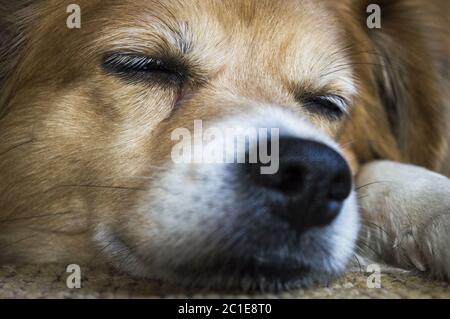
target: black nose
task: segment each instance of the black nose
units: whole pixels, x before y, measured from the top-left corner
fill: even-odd
[[[289,137],[280,137],[279,144],[279,169],[275,174],[269,175],[261,174],[261,164],[246,164],[244,171],[252,186],[262,188],[267,197],[272,199],[271,209],[272,213],[286,220],[299,231],[307,228],[327,225],[335,219],[341,210],[344,200],[350,195],[352,184],[351,172],[344,158],[329,146],[315,141]]]

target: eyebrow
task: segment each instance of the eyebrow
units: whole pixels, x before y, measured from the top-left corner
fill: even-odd
[[[342,100],[343,104],[349,104],[349,100],[351,100],[351,97],[356,93],[356,89],[353,81],[348,82],[341,79],[335,79],[334,81],[320,85],[314,82],[299,82],[291,81],[287,87],[289,91],[296,99],[300,100],[311,97],[316,96],[331,96],[338,97]]]
[[[105,66],[114,66],[114,62],[116,62],[126,57],[128,61],[139,59],[151,59],[164,61],[166,65],[175,70],[184,73],[198,67],[189,57],[194,47],[189,26],[187,22],[180,24],[177,29],[159,20],[157,24],[155,24],[150,28],[142,26],[129,26],[114,30],[114,34],[106,38],[103,42],[109,44],[106,50],[103,50],[102,63]],[[195,73],[202,73],[193,71],[191,76],[200,75]]]
[[[151,28],[145,27],[124,27],[118,30],[114,30],[114,38],[109,38],[105,39],[105,43],[110,43],[110,52],[120,52],[132,54],[138,54],[152,56],[178,56],[180,57],[188,55],[192,52],[194,47],[192,39],[192,35],[188,24],[184,23],[174,27],[160,21],[159,23]]]

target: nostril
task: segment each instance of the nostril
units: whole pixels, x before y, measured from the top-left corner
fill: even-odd
[[[324,226],[330,224],[339,214],[341,210],[343,205],[343,201],[330,200],[325,207],[318,216],[316,216],[315,222],[316,226]]]
[[[350,195],[352,182],[351,178],[351,174],[348,167],[343,167],[336,175],[332,180],[330,184],[329,192],[329,196],[330,200],[343,201]]]
[[[279,185],[276,186],[280,191],[288,195],[296,194],[301,192],[304,184],[305,173],[303,168],[298,165],[292,165],[283,168],[279,173],[280,177]]]
[[[297,194],[301,192],[304,184],[305,173],[303,168],[300,166],[295,164],[289,165],[285,165],[278,170],[275,174],[269,174],[265,175],[260,173],[260,164],[247,164],[246,172],[251,176],[253,182],[261,186],[289,195]]]

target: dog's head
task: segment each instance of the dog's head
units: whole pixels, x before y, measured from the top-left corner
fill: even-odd
[[[1,202],[2,214],[10,219],[2,233],[3,241],[21,241],[2,252],[3,258],[49,261],[103,256],[132,273],[176,282],[237,286],[241,285],[266,287],[295,286],[323,280],[342,272],[353,253],[358,229],[357,205],[352,185],[352,173],[360,162],[377,156],[401,160],[398,139],[390,126],[389,115],[384,109],[377,80],[385,74],[376,68],[379,56],[365,28],[365,6],[322,1],[163,1],[84,1],[78,1],[81,9],[81,28],[69,29],[66,24],[69,1],[18,2],[17,8],[0,8],[11,17],[3,20],[10,45],[2,50],[4,71],[0,74]],[[209,164],[195,157],[206,149],[231,161]],[[193,156],[178,162],[174,157],[185,151]],[[229,146],[233,146],[237,140],[245,141],[241,150]],[[242,128],[231,138],[230,128]],[[263,155],[271,155],[263,164]],[[243,163],[235,160],[242,155]]]

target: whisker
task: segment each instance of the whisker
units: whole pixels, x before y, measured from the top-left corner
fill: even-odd
[[[397,71],[402,73],[406,73],[403,69],[389,65],[385,64],[368,62],[350,62],[352,63],[339,64],[335,66],[328,72],[321,75],[325,77],[342,70],[345,70],[345,68],[353,66],[370,66],[384,68],[384,69]]]
[[[34,142],[34,140],[30,139],[32,140],[29,140],[25,141],[13,146],[13,147],[10,148],[5,151],[0,153],[0,156],[3,156],[12,151],[23,146],[30,144]]]
[[[368,195],[364,195],[362,196],[358,196],[357,199],[360,200],[364,199],[370,196]]]
[[[107,248],[113,244],[113,241],[110,241],[107,245],[103,246],[94,256],[93,258],[88,261],[87,266],[90,267],[95,259],[101,255]]]
[[[71,211],[66,211],[68,212],[63,212],[48,214],[32,216],[20,217],[15,218],[7,219],[0,220],[0,223],[8,223],[25,220],[30,220],[48,217],[58,216],[72,214],[75,212]]]
[[[30,235],[13,242],[12,242],[0,247],[0,250],[2,250],[6,248],[10,247],[26,240],[31,238],[35,237],[35,234],[31,235]]]
[[[376,184],[385,183],[392,183],[392,181],[377,181],[369,183],[368,183],[364,185],[360,186],[354,189],[357,191],[361,190],[362,189]]]
[[[146,167],[148,167],[164,171],[165,170],[167,170],[167,167],[152,165],[150,164],[149,166],[147,163]]]
[[[362,241],[359,241],[357,245],[363,253],[365,251],[364,248],[360,247],[359,245],[361,244],[367,248],[374,253],[377,257],[377,258],[382,259],[382,257],[381,253],[380,253],[372,247],[369,244]]]
[[[362,273],[363,273],[362,265],[361,264],[359,260],[359,259],[356,254],[353,254],[353,256],[357,263],[361,274]]]
[[[382,146],[388,146],[389,148],[389,144],[383,141],[380,141],[372,139],[354,139],[354,140],[347,142],[341,145],[342,148],[345,148],[349,146],[354,144],[367,142],[370,143]]]
[[[394,240],[393,237],[380,225],[378,225],[363,218],[362,217],[362,221],[365,226],[368,227],[369,225],[376,228],[377,229],[383,232],[391,241],[393,244]]]
[[[57,187],[71,187],[78,188],[76,187],[83,188],[94,188],[107,189],[118,190],[137,191],[147,191],[147,189],[119,186],[98,185],[94,185],[87,184],[83,185],[60,185]]]
[[[350,141],[340,145],[341,148],[345,148],[351,145],[352,145],[357,142],[357,140],[353,140],[351,141]]]

